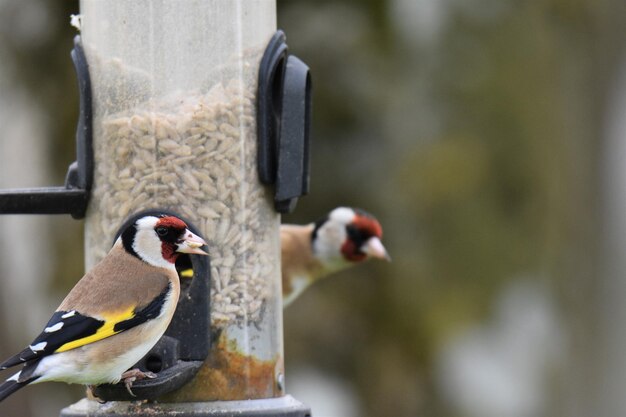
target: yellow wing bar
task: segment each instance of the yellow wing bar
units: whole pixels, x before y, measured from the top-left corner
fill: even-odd
[[[105,314],[104,313],[103,318],[105,322],[103,326],[98,329],[95,334],[68,342],[60,346],[54,353],[59,353],[73,349],[104,339],[122,331],[115,331],[114,328],[117,323],[130,319],[134,316],[134,309],[131,307],[121,313]]]

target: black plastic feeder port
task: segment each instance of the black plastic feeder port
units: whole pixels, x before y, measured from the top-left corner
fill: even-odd
[[[257,106],[258,158],[258,172],[262,183],[275,186],[275,209],[282,213],[288,213],[294,210],[299,197],[308,194],[310,178],[309,170],[310,164],[309,150],[311,111],[311,78],[308,66],[294,55],[289,55],[284,32],[280,30],[274,34],[262,58],[259,71]]]

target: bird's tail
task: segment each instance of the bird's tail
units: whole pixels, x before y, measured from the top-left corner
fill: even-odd
[[[0,402],[18,390],[32,382],[39,377],[35,377],[19,382],[18,379],[20,374],[19,372],[13,376],[0,385]]]

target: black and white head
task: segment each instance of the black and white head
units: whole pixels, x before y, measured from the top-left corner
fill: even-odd
[[[152,265],[159,267],[174,268],[177,257],[181,253],[207,255],[207,253],[200,248],[207,243],[201,238],[189,230],[185,222],[174,216],[166,215],[153,216],[149,215],[140,218],[124,230],[119,238],[127,252]]]
[[[330,267],[340,268],[349,264],[363,261],[371,257],[380,259],[391,260],[381,241],[382,237],[382,228],[379,222],[371,215],[362,210],[345,207],[338,207],[330,212],[327,216],[317,221],[312,236],[312,247],[314,255],[323,263]]]

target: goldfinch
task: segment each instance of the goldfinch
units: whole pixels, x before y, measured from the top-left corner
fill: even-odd
[[[156,375],[129,368],[139,360],[155,345],[170,323],[178,302],[181,285],[174,264],[179,253],[207,255],[200,247],[206,244],[204,240],[190,231],[182,220],[171,215],[143,216],[123,231],[106,257],[83,276],[63,301],[41,333],[27,348],[0,364],[0,370],[22,364],[23,368],[0,385],[0,401],[26,385],[48,381],[59,381],[91,386],[123,381],[129,391],[133,381]]]
[[[314,282],[332,273],[371,258],[391,260],[381,241],[382,235],[382,228],[379,222],[371,215],[359,209],[340,207],[333,210],[325,217],[312,224],[304,225],[281,225],[280,232],[281,242],[283,307],[287,306]]]

